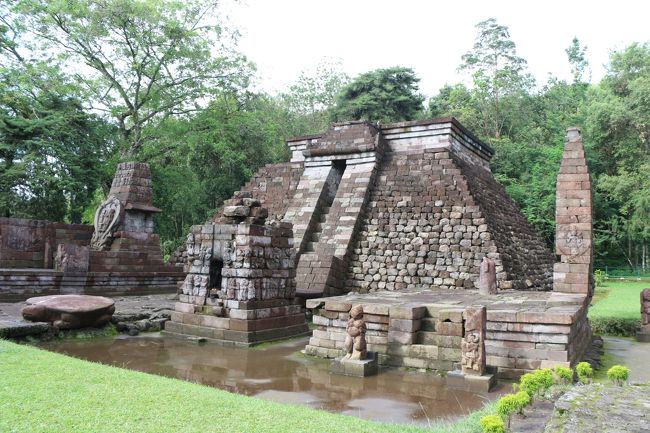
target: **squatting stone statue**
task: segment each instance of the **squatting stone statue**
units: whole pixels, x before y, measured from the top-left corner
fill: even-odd
[[[365,335],[366,331],[366,326],[363,317],[363,307],[360,305],[356,305],[351,308],[350,315],[346,329],[347,334],[345,342],[345,348],[347,353],[344,359],[359,360],[365,360],[367,355],[367,347]]]

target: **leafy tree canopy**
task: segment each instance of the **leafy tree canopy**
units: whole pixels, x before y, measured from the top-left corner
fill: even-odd
[[[170,116],[186,115],[199,109],[203,101],[215,91],[246,86],[251,70],[244,57],[232,49],[234,34],[229,34],[220,26],[216,14],[216,1],[208,0],[77,0],[73,1],[17,0],[11,9],[12,13],[19,15],[23,21],[23,26],[32,32],[33,51],[41,49],[49,53],[56,52],[75,73],[76,82],[85,92],[94,109],[104,111],[115,120],[122,139],[122,154],[126,157],[135,157],[147,140],[147,126],[158,124]]]
[[[359,75],[340,92],[336,99],[336,104],[332,111],[332,119],[336,121],[357,120],[364,120],[385,123],[416,119],[423,111],[424,97],[418,93],[418,84],[419,80],[412,69],[401,67],[393,67],[385,69],[379,69]]]

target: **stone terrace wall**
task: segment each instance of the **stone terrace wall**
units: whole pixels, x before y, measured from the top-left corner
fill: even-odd
[[[491,172],[456,158],[456,163],[461,169],[466,179],[471,193],[478,205],[479,204],[500,255],[504,270],[509,277],[508,282],[502,281],[498,286],[503,289],[512,288],[520,290],[532,289],[537,290],[552,290],[552,283],[554,256],[545,244],[540,235],[536,233],[515,202],[507,194],[503,186],[498,183]]]
[[[250,192],[254,198],[262,202],[269,212],[269,217],[273,219],[281,219],[284,215],[297,187],[303,172],[303,163],[289,162],[287,163],[269,164],[258,170],[253,176],[239,191],[246,192]],[[221,211],[213,217],[211,221],[215,221],[224,215]]]
[[[499,280],[504,281],[507,276],[503,273],[499,255],[487,227],[486,221],[471,196],[465,179],[452,160],[449,152],[430,149],[425,151],[392,153],[386,155],[372,191],[364,226],[357,241],[348,274],[348,287],[364,293],[372,289],[386,289],[391,290],[414,289],[423,285],[434,285],[444,288],[474,288],[478,278],[481,260],[486,254],[496,262]]]
[[[89,245],[94,227],[78,224],[67,224],[48,221],[11,218],[0,218],[0,268],[53,268],[53,259],[58,243],[68,243],[80,245]]]

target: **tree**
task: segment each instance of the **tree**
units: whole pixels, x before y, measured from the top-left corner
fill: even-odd
[[[602,195],[605,202],[602,207],[608,213],[597,215],[598,231],[607,235],[605,246],[613,257],[616,251],[624,257],[630,267],[642,266],[645,270],[648,266],[648,242],[650,238],[650,184],[647,173],[650,168],[650,76],[650,44],[634,43],[625,49],[611,54],[607,75],[600,83],[589,91],[586,124],[590,139],[598,156],[601,175],[596,179],[597,191]]]
[[[419,80],[412,69],[401,67],[393,67],[385,69],[379,69],[359,75],[340,92],[336,99],[336,105],[332,111],[332,119],[336,121],[355,120],[364,120],[383,123],[410,120],[417,118],[423,111],[423,105],[424,97],[418,93],[418,84]]]
[[[499,139],[506,123],[513,112],[517,110],[518,95],[524,93],[532,87],[533,79],[527,74],[523,74],[527,62],[522,58],[517,56],[515,43],[510,39],[510,35],[507,27],[498,24],[495,19],[491,18],[477,24],[478,33],[472,51],[468,52],[462,56],[462,63],[458,70],[470,72],[472,77],[476,102],[481,113],[484,134]]]
[[[62,50],[62,55],[68,66],[75,70],[78,82],[87,92],[94,109],[103,110],[114,118],[121,136],[124,156],[135,157],[147,139],[146,131],[171,116],[185,115],[198,109],[202,102],[216,90],[245,86],[250,75],[250,66],[243,57],[228,46],[228,41],[234,36],[225,32],[216,21],[216,0],[157,0],[83,0],[50,2],[46,0],[19,0],[11,10],[26,17],[25,25],[33,31],[36,42],[41,42],[45,51]]]
[[[586,56],[587,47],[582,47],[577,37],[574,37],[570,46],[565,51],[568,57],[568,60],[571,65],[571,72],[574,79],[573,83],[579,83],[583,81],[583,76],[589,65]]]
[[[83,211],[90,202],[94,192],[101,180],[100,166],[111,143],[106,138],[110,132],[108,126],[98,118],[85,112],[72,87],[55,63],[35,59],[29,51],[24,50],[24,37],[22,23],[0,4],[0,216],[61,220],[77,223],[81,222]]]
[[[155,203],[166,211],[157,218],[157,230],[163,240],[171,240],[175,246],[185,238],[189,226],[206,221],[220,208],[224,200],[228,198],[248,180],[255,171],[266,164],[289,159],[288,149],[285,144],[286,132],[282,116],[283,108],[272,98],[265,95],[226,93],[216,96],[207,108],[187,119],[168,118],[159,128],[156,139],[145,146],[143,154],[152,166]],[[167,149],[164,153],[159,149]]]
[[[280,95],[281,99],[286,105],[289,111],[294,117],[293,122],[296,127],[296,135],[303,135],[320,133],[329,127],[330,117],[330,110],[334,106],[337,95],[345,84],[349,81],[349,77],[341,69],[341,62],[323,61],[319,63],[313,72],[303,71],[295,83],[290,86],[289,91]]]

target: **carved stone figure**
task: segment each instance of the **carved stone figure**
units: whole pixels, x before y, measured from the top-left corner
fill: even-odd
[[[189,261],[193,259],[195,255],[195,239],[194,235],[191,231],[187,236],[186,243],[186,250]]]
[[[640,292],[641,316],[641,325],[639,330],[636,335],[638,341],[643,342],[650,342],[650,288],[646,288]]]
[[[356,305],[351,308],[350,315],[346,329],[347,334],[345,342],[345,348],[347,353],[343,359],[362,360],[366,359],[367,353],[367,347],[365,335],[366,331],[366,326],[363,317],[363,307],[360,305]]]
[[[87,272],[89,264],[89,247],[72,244],[59,244],[54,259],[54,269],[66,273],[72,273]]]
[[[122,205],[118,199],[113,196],[109,196],[107,200],[103,202],[97,210],[95,216],[95,229],[91,241],[91,247],[96,250],[105,250],[109,248],[113,239],[113,234],[116,228],[122,209]]]
[[[484,375],[486,368],[485,339],[486,315],[486,310],[485,306],[472,306],[466,308],[464,313],[465,319],[465,334],[461,343],[461,361],[463,373],[474,375]]]
[[[480,270],[479,293],[482,295],[488,295],[497,294],[497,281],[495,263],[493,260],[483,256],[482,264],[481,262]]]

